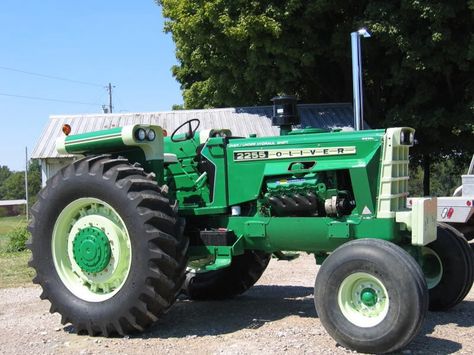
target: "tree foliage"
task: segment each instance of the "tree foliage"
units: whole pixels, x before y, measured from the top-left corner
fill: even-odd
[[[447,160],[442,160],[431,165],[431,173],[432,177],[430,196],[452,196],[454,190],[462,184],[461,177],[462,174],[466,174],[469,164],[459,162],[454,159]],[[419,166],[413,166],[410,170],[410,177],[409,192],[411,196],[424,196],[423,181],[423,169]]]
[[[0,166],[0,187],[2,186],[4,182],[12,173],[8,167],[6,166]],[[2,199],[2,196],[0,191],[0,199]]]
[[[416,128],[419,144],[416,151],[420,157],[430,155],[434,158],[473,150],[474,84],[474,0],[357,0],[274,0],[254,1],[232,0],[158,0],[167,19],[164,30],[171,33],[176,45],[176,54],[179,64],[172,69],[183,90],[185,108],[196,108],[268,104],[271,97],[280,92],[296,93],[303,102],[351,102],[352,94],[349,33],[365,25],[373,34],[372,38],[363,42],[366,119],[372,127],[411,126]]]
[[[32,205],[36,202],[37,198],[37,194],[38,194],[41,188],[41,168],[38,160],[32,160],[29,165],[28,170],[28,180],[29,200],[29,204]]]
[[[16,172],[11,172],[5,165],[0,168],[0,199],[6,200],[17,199],[25,199],[25,178],[24,171]],[[35,203],[37,194],[41,188],[41,173],[38,161],[32,161],[28,167],[28,180],[29,204]]]
[[[25,199],[25,183],[24,172],[13,172],[4,182],[1,187],[1,192],[2,198],[7,200],[20,199]]]
[[[407,125],[417,128],[417,135],[420,145],[416,151],[424,155],[430,154],[434,159],[450,155],[454,156],[463,151],[473,151],[474,85],[474,36],[472,23],[474,19],[474,1],[459,0],[447,1],[380,1],[370,2],[365,11],[368,19],[367,24],[375,33],[375,41],[371,41],[365,58],[368,63],[366,77],[368,117],[383,126],[394,126]],[[373,118],[385,117],[381,121]]]

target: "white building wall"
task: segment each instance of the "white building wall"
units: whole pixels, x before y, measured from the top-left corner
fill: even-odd
[[[73,162],[73,158],[63,158],[59,159],[39,159],[41,167],[42,188],[46,185],[46,181],[55,175],[59,170]]]

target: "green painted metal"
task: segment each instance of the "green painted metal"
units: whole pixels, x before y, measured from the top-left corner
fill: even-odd
[[[325,133],[330,132],[329,130],[320,128],[306,128],[302,129],[294,129],[287,134],[290,135],[305,134],[312,133]]]
[[[387,314],[390,304],[388,293],[383,283],[376,277],[371,274],[364,272],[356,272],[345,278],[341,284],[338,291],[337,298],[339,307],[342,313],[349,321],[357,326],[364,328],[373,327],[383,321]]]
[[[115,147],[123,144],[122,139],[122,132],[123,128],[119,127],[109,129],[63,137],[64,141],[64,149],[66,153],[79,153],[86,152],[90,150],[111,150]]]
[[[96,154],[113,153],[128,158],[130,161],[139,163],[149,171],[153,171],[156,175],[156,179],[161,185],[163,182],[163,163],[164,155],[163,132],[161,126],[140,124],[122,127],[116,127],[104,130],[59,137],[56,142],[56,149],[61,154]],[[138,129],[143,129],[147,132],[152,129],[155,133],[155,139],[152,141],[145,140],[140,142],[136,137],[136,133]]]
[[[339,246],[352,239],[359,238],[375,238],[398,242],[402,240],[402,233],[399,229],[399,225],[389,218],[383,220],[372,218],[365,219],[359,218],[342,218],[338,220],[328,217],[253,217],[231,217],[221,220],[219,224],[225,225],[239,235],[244,236],[246,245],[252,245],[251,249],[257,249],[272,252],[280,250],[303,251],[316,253],[332,251]]]
[[[433,212],[426,209],[415,215],[404,207],[404,200],[408,192],[407,174],[409,145],[399,138],[402,131],[411,133],[412,129],[404,128],[350,132],[324,132],[312,129],[294,130],[283,136],[238,138],[230,136],[229,130],[207,130],[198,132],[187,140],[172,142],[169,137],[158,137],[154,142],[138,143],[134,140],[133,130],[143,126],[137,125],[84,135],[67,137],[62,147],[69,153],[80,152],[99,153],[113,146],[132,161],[141,163],[146,171],[155,173],[157,182],[168,186],[168,197],[177,202],[179,215],[186,219],[186,233],[196,233],[205,230],[221,230],[235,234],[237,242],[232,245],[222,245],[217,239],[204,245],[192,241],[189,255],[204,271],[229,266],[232,256],[242,254],[246,248],[275,253],[282,250],[315,252],[318,262],[323,261],[327,254],[349,240],[361,238],[379,238],[402,245],[412,244],[414,232],[409,227],[415,219],[422,228]],[[286,196],[297,196],[299,203],[308,203],[309,208],[305,214],[296,208],[295,212],[285,212]],[[282,199],[283,212],[278,212],[272,201]],[[177,158],[163,163],[163,151]],[[314,196],[312,202],[304,202],[305,196]],[[403,220],[397,220],[396,215],[403,216]],[[175,138],[185,138],[183,134]]]
[[[362,302],[362,304],[368,307],[374,307],[378,300],[377,292],[372,288],[366,288],[361,291],[361,295],[360,298]]]
[[[190,265],[193,269],[201,271],[209,271],[216,270],[227,267],[231,264],[232,256],[236,255],[240,255],[244,253],[244,240],[241,236],[232,246],[191,246],[189,249],[188,254],[191,260]]]
[[[61,212],[56,221],[53,231],[51,244],[53,261],[57,272],[64,285],[78,298],[91,302],[101,302],[114,296],[121,288],[125,282],[130,272],[132,254],[130,237],[127,229],[119,214],[112,206],[96,198],[80,198],[68,204]],[[107,248],[110,248],[110,257],[103,257],[95,258],[94,252],[107,252]],[[87,239],[94,234],[94,244]],[[85,260],[79,260],[78,255],[86,255]],[[107,266],[102,267],[103,263],[108,260]],[[87,252],[87,247],[92,247],[91,251]]]
[[[384,132],[383,130],[371,131],[306,134],[259,138],[236,139],[229,142],[227,151],[228,161],[228,179],[229,191],[237,191],[229,194],[229,204],[234,205],[258,198],[265,177],[288,176],[289,167],[292,162],[316,162],[310,171],[315,172],[345,169],[352,171],[363,170],[373,157],[379,152]],[[276,156],[279,152],[288,153],[277,159],[250,159],[234,160],[235,154],[249,154],[268,151],[269,149]],[[323,150],[319,156],[317,149],[337,148],[338,147],[355,147],[355,154],[337,155],[325,154]]]
[[[83,271],[89,273],[96,273],[101,272],[106,268],[110,261],[111,253],[110,243],[105,232],[96,227],[85,227],[87,228],[80,229],[73,241],[73,255],[76,262]]]

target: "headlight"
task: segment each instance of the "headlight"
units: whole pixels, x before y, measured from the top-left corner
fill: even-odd
[[[152,129],[150,129],[147,133],[147,138],[149,141],[153,141],[156,137],[156,134],[154,130]]]
[[[146,136],[147,135],[145,130],[142,128],[140,128],[135,131],[135,137],[138,141],[142,141],[145,140]]]
[[[412,146],[414,143],[414,133],[411,131],[406,130],[402,130],[400,133],[400,144],[403,145],[408,145]]]

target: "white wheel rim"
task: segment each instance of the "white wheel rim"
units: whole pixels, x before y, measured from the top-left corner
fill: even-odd
[[[437,286],[441,280],[443,275],[443,265],[441,260],[438,254],[432,249],[428,247],[421,247],[421,258],[422,262],[421,265],[427,284],[429,290]]]
[[[67,205],[58,216],[54,226],[51,244],[53,261],[57,274],[67,289],[80,299],[90,302],[101,302],[113,297],[123,286],[128,276],[130,270],[132,253],[129,234],[124,222],[114,208],[103,201],[95,198],[80,198]],[[111,253],[110,262],[103,271],[95,273],[84,272],[75,260],[73,253],[73,241],[79,230],[88,227],[94,227],[104,231],[110,245]]]
[[[342,313],[346,318],[350,322],[358,327],[367,328],[375,326],[381,323],[385,318],[389,309],[389,299],[387,290],[381,281],[371,274],[363,272],[357,272],[346,277],[342,282],[339,288],[337,298],[339,307]]]

